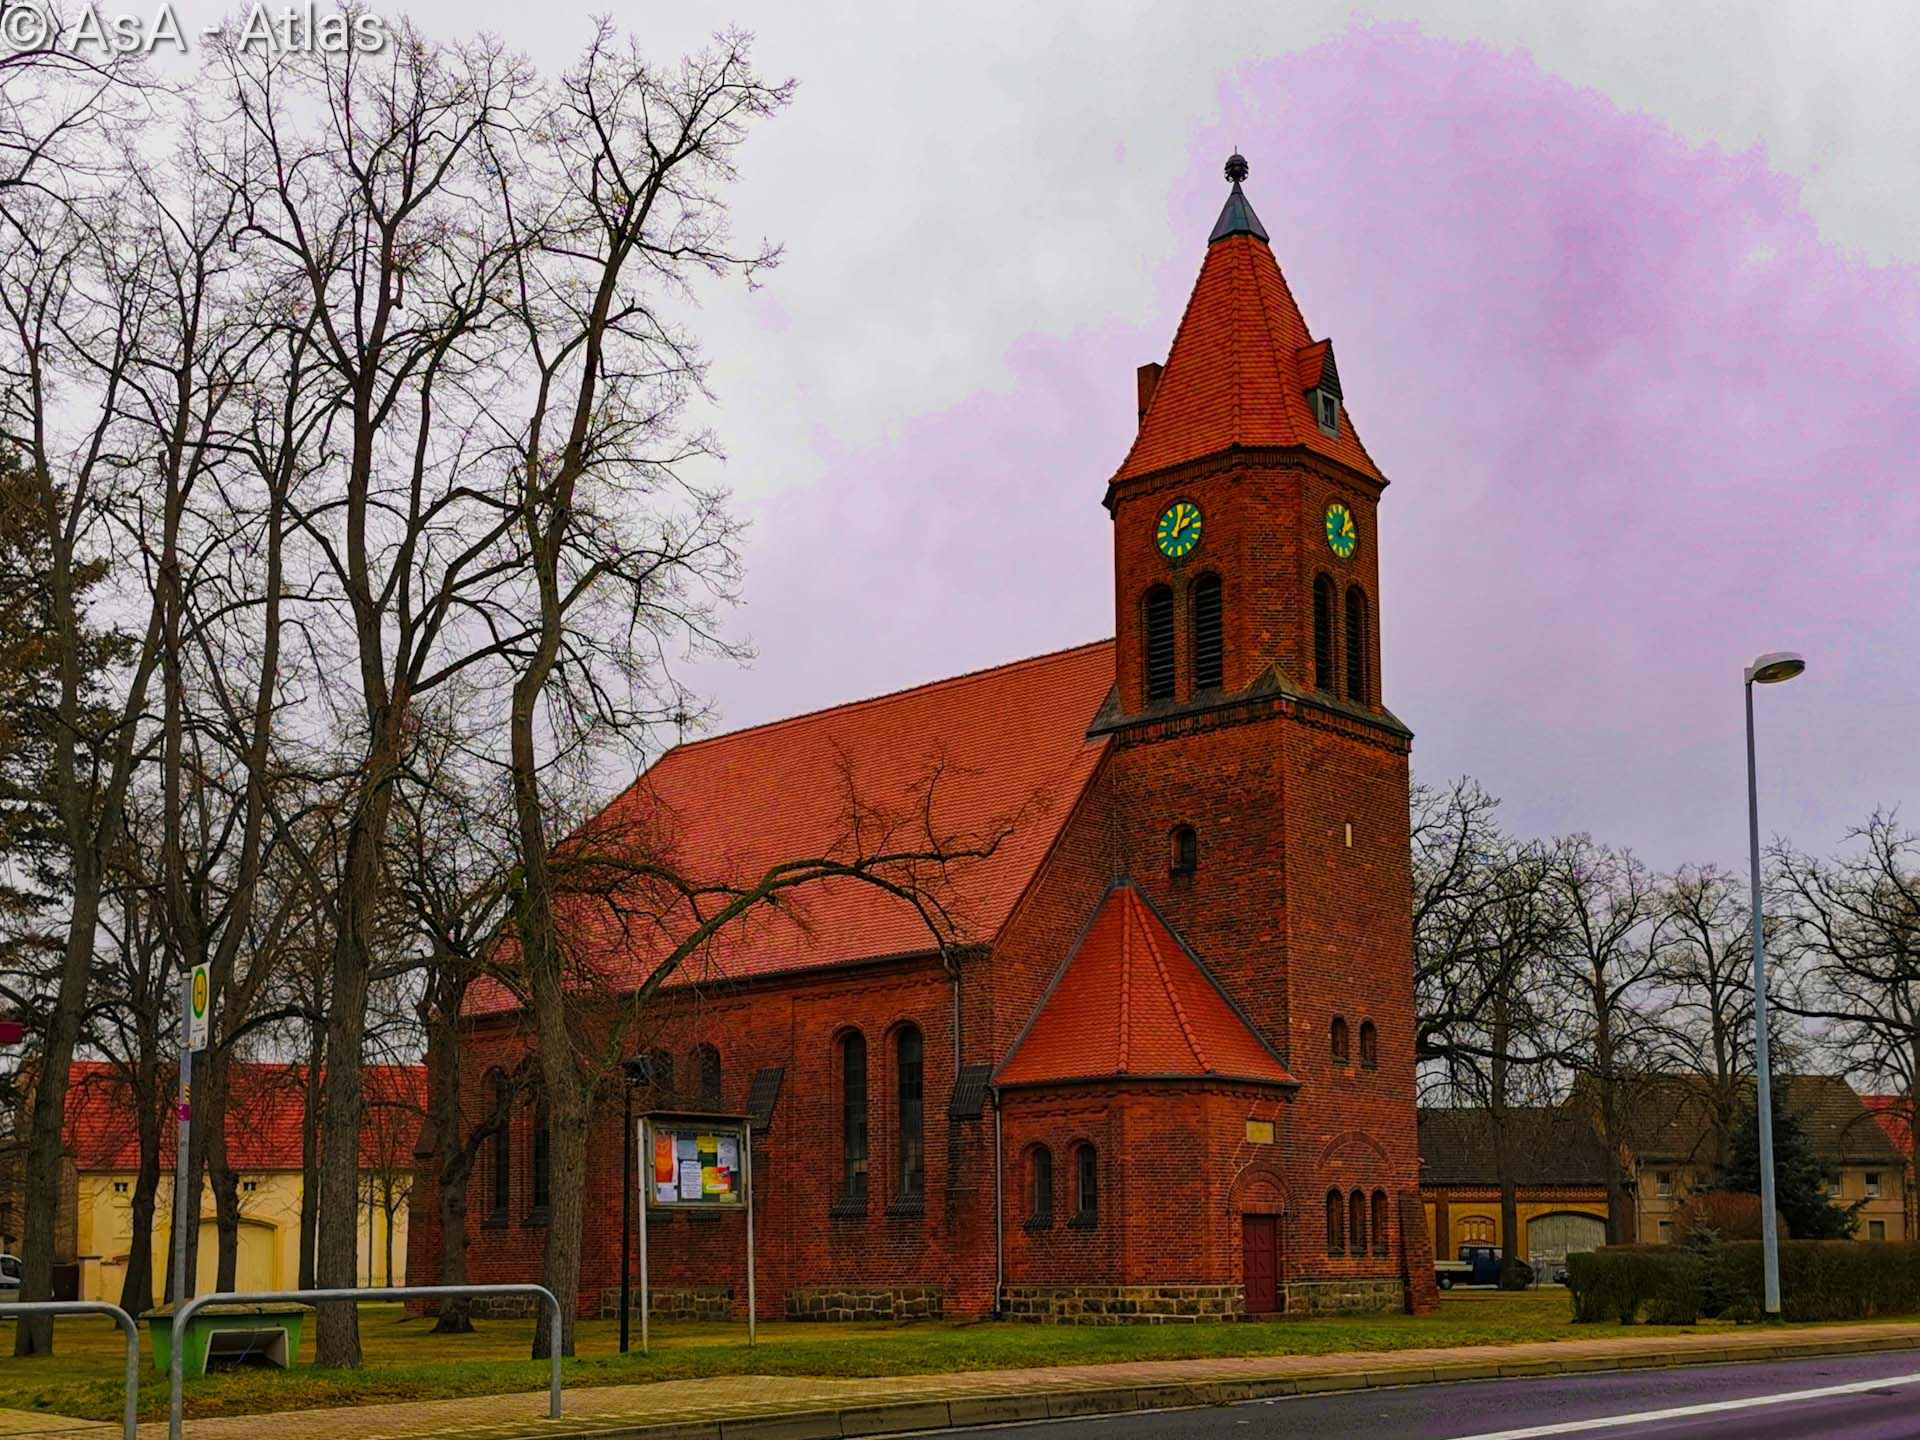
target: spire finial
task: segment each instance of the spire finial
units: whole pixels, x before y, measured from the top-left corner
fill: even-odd
[[[1250,167],[1246,159],[1236,150],[1226,161],[1224,169],[1225,178],[1236,185],[1245,180],[1250,172]]]

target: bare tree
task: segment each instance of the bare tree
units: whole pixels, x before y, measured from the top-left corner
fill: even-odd
[[[1901,824],[1895,811],[1878,811],[1848,835],[1850,851],[1831,861],[1810,857],[1781,842],[1771,847],[1771,893],[1778,913],[1781,948],[1798,971],[1798,984],[1782,999],[1783,1008],[1820,1026],[1823,1040],[1849,1072],[1877,1084],[1890,1084],[1903,1100],[1901,1119],[1911,1140],[1920,1134],[1920,837]]]
[[[1559,903],[1551,959],[1555,991],[1565,1003],[1550,1020],[1559,1029],[1559,1058],[1583,1089],[1605,1154],[1608,1201],[1608,1244],[1632,1240],[1635,1213],[1632,1176],[1624,1158],[1642,1137],[1635,1128],[1634,1087],[1653,1063],[1660,1035],[1654,987],[1666,968],[1665,941],[1666,899],[1656,879],[1627,851],[1604,848],[1582,833],[1556,842],[1547,855],[1546,882]]]

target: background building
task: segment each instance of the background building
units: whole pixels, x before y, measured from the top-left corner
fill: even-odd
[[[239,1172],[236,1292],[293,1288],[298,1284],[306,1083],[301,1067],[242,1063],[234,1067],[226,1133],[230,1164]],[[118,1300],[127,1265],[140,1262],[131,1254],[133,1192],[138,1182],[139,1154],[131,1087],[105,1062],[76,1062],[67,1106],[60,1261],[74,1266],[77,1298]],[[362,1140],[359,1284],[400,1284],[406,1251],[407,1206],[424,1090],[424,1071],[410,1066],[368,1066],[363,1073],[369,1102]],[[164,1295],[171,1240],[176,1133],[170,1119],[163,1127],[153,1241],[146,1262],[153,1267],[155,1296]],[[218,1249],[214,1200],[208,1187],[202,1194],[196,1294],[214,1289]]]

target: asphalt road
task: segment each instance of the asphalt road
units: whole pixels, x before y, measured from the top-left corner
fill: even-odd
[[[1373,1440],[1519,1440],[1564,1435],[1623,1440],[1920,1440],[1920,1350],[1806,1360],[1421,1386],[1270,1400],[1231,1406],[997,1427],[998,1433],[1029,1432],[1035,1440],[1331,1440],[1357,1435]]]

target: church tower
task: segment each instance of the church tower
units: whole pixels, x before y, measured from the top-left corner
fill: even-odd
[[[1206,966],[1299,1083],[1279,1124],[1278,1154],[1259,1157],[1284,1176],[1284,1253],[1276,1263],[1296,1297],[1359,1282],[1402,1244],[1401,1217],[1424,1233],[1417,1197],[1408,762],[1412,735],[1386,707],[1379,652],[1379,507],[1387,482],[1358,436],[1331,341],[1312,336],[1243,187],[1249,164],[1237,153],[1225,165],[1230,189],[1166,361],[1138,370],[1138,434],[1104,493],[1114,533],[1115,688],[1092,730],[1112,739],[1117,865]]]

